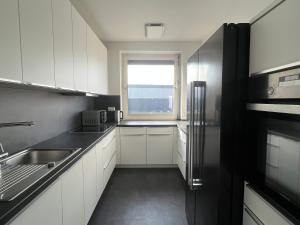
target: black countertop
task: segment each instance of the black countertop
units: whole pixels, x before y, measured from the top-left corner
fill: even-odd
[[[119,128],[120,127],[171,127],[169,126],[176,127],[177,125],[177,121],[139,121],[127,120],[123,120],[118,123]]]
[[[24,209],[25,206],[27,205],[44,190],[52,183],[65,171],[69,168],[83,156],[87,152],[116,127],[114,124],[111,128],[104,133],[81,133],[67,132],[58,136],[45,141],[31,147],[34,148],[82,148],[75,156],[55,168],[51,171],[43,178],[39,182],[35,184],[22,194],[12,201],[6,202],[0,202],[0,224],[4,224],[8,222]]]
[[[188,133],[187,132],[188,121],[184,120],[168,121],[141,121],[127,120],[123,120],[118,123],[118,127],[177,127],[183,131],[184,133]]]

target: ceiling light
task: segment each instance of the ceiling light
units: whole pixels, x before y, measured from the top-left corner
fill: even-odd
[[[145,24],[145,37],[148,39],[161,39],[163,36],[165,31],[165,27],[164,24],[160,23],[148,23],[150,24]]]

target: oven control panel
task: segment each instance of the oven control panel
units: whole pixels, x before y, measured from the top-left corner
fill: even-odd
[[[249,100],[277,99],[300,99],[300,68],[296,68],[283,71],[260,75],[249,77],[248,96]]]

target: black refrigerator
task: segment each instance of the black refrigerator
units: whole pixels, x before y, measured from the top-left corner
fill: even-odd
[[[189,225],[242,225],[243,197],[243,159],[244,121],[246,106],[246,91],[249,66],[249,38],[250,28],[249,24],[224,24],[188,59],[187,78],[188,85],[187,116],[189,121],[188,130],[187,161],[186,166],[187,175],[186,190],[186,214]]]

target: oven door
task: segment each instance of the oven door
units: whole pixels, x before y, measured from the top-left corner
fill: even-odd
[[[247,137],[248,141],[247,146],[247,152],[245,160],[247,178],[251,186],[275,207],[293,221],[300,221],[300,105],[266,104],[248,104],[248,122]]]

